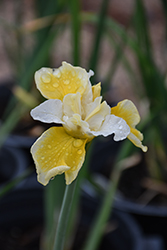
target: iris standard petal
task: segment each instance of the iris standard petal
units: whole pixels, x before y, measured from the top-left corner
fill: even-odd
[[[36,166],[38,177],[38,181],[44,185],[47,185],[50,179],[56,175],[65,172],[69,172],[65,176],[67,185],[69,184],[76,178],[77,174],[83,163],[85,158],[85,145],[88,139],[77,139],[71,136],[66,133],[63,127],[52,127],[42,134],[33,145],[31,148],[31,152]]]
[[[70,117],[74,114],[78,114],[81,115],[81,96],[79,92],[75,94],[69,94],[64,97],[63,102],[63,111],[64,115]]]
[[[107,115],[99,131],[91,131],[91,133],[95,136],[97,136],[102,135],[106,137],[107,136],[112,134],[116,134],[114,136],[114,140],[117,141],[125,139],[129,134],[130,133],[130,129],[126,122],[121,118],[114,115]]]
[[[93,100],[94,100],[101,95],[101,83],[99,83],[97,84],[93,86],[92,86]]]
[[[90,127],[90,130],[94,130],[95,131],[99,130],[100,126],[101,128],[102,123],[105,119],[106,116],[110,114],[110,108],[108,104],[104,101],[104,102],[100,104],[96,107],[95,108],[88,116],[85,120],[87,121]],[[100,97],[97,97],[94,102],[95,103]]]
[[[30,113],[34,120],[37,120],[48,123],[58,123],[60,124],[64,123],[62,121],[62,102],[60,100],[56,99],[51,99],[44,102],[32,110],[31,111]]]
[[[85,90],[89,81],[89,76],[90,78],[91,74],[86,72],[86,70],[79,67],[74,67],[70,64],[63,62],[61,67],[57,69],[46,68],[42,68],[35,73],[35,80],[37,87],[43,96],[48,99],[58,99],[63,100],[64,96],[70,93],[75,93],[80,92],[82,95]]]

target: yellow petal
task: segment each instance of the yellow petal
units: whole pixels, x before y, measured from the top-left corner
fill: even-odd
[[[93,100],[93,101],[98,97],[100,96],[101,92],[101,83],[99,83],[97,84],[93,86],[92,86]]]
[[[38,176],[38,181],[44,185],[47,185],[50,179],[56,175],[61,174],[65,172],[66,184],[70,184],[76,177],[84,161],[85,157],[85,145],[88,139],[77,139],[71,136],[66,133],[63,127],[52,127],[42,134],[40,138],[35,142],[31,149],[31,152],[35,163]]]
[[[138,131],[135,127],[140,121],[140,117],[136,107],[135,106],[130,100],[124,100],[120,102],[119,102],[117,106],[112,108],[111,109],[111,114],[113,114],[116,116],[123,118],[129,126],[130,128],[130,133],[127,138],[136,146],[140,148],[145,152],[147,151],[147,147],[142,145],[143,135],[140,131]]]
[[[46,68],[42,68],[35,73],[35,80],[37,87],[40,91],[43,96],[48,99],[58,99],[62,101],[65,95],[69,94],[70,93],[75,93],[80,92],[81,94],[82,95],[86,88],[89,80],[89,73],[86,72],[86,70],[79,67],[74,67],[71,65],[65,62],[63,62],[61,67],[57,69]]]
[[[140,121],[140,117],[137,109],[133,103],[132,101],[128,100],[124,100],[120,102],[119,102],[116,107],[111,108],[111,114],[115,114],[113,115],[123,118],[127,123],[130,127],[135,127]]]
[[[131,131],[127,138],[136,146],[142,149],[144,153],[145,152],[148,150],[147,146],[143,146],[141,141],[143,140],[143,134],[139,131],[137,129],[131,128]]]

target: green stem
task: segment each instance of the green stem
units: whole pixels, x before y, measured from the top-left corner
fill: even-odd
[[[80,64],[80,30],[81,26],[80,9],[80,1],[78,0],[72,0],[68,3],[70,3],[71,17],[72,34],[73,44],[73,63],[76,67],[77,66]]]
[[[57,228],[56,233],[53,249],[54,250],[63,250],[64,245],[65,241],[66,232],[69,219],[69,217],[71,209],[72,202],[75,190],[76,183],[76,179],[72,184],[66,186],[65,192],[61,209],[59,219]]]

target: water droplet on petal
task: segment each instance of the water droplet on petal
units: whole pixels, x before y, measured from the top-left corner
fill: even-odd
[[[79,147],[82,146],[83,142],[81,139],[76,139],[73,143],[74,148],[75,147]]]
[[[41,157],[41,160],[44,160],[45,158],[46,157]]]
[[[51,77],[48,73],[44,73],[43,75],[42,73],[41,80],[45,83],[49,83],[51,81]]]
[[[65,155],[68,156],[70,154],[66,153]]]
[[[48,145],[48,148],[51,149],[51,145]]]
[[[71,82],[68,80],[64,80],[64,84],[67,85]]]
[[[78,154],[82,154],[82,150],[80,148],[77,152]]]
[[[53,87],[57,88],[58,86],[59,88],[59,84],[57,83],[53,83]]]
[[[119,129],[122,129],[124,127],[121,125],[120,124]]]

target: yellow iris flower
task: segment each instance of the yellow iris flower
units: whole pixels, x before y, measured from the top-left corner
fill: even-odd
[[[64,61],[59,69],[42,68],[35,73],[35,80],[37,87],[43,96],[48,99],[31,111],[31,115],[33,119],[48,123],[60,124],[63,126],[57,127],[51,127],[40,136],[30,149],[35,163],[38,176],[38,181],[46,186],[51,178],[59,174],[65,173],[66,184],[69,185],[77,176],[79,171],[83,164],[85,157],[85,145],[95,137],[100,135],[107,136],[114,133],[114,141],[124,140],[127,136],[136,146],[141,147],[143,151],[146,151],[146,147],[142,146],[141,142],[142,138],[142,134],[134,127],[139,121],[139,115],[133,103],[127,100],[124,101],[118,104],[118,106],[111,109],[105,101],[102,102],[102,97],[100,96],[101,88],[100,83],[92,87],[89,79],[94,73],[91,71],[87,72],[83,69],[79,67],[74,67]]]

